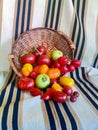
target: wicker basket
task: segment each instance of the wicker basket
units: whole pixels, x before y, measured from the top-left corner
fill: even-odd
[[[34,29],[27,31],[20,35],[16,41],[15,42],[13,48],[12,46],[12,50],[11,54],[8,55],[8,57],[10,65],[16,74],[20,77],[21,75],[20,71],[21,67],[21,65],[19,61],[19,57],[26,51],[35,46],[42,45],[46,46],[48,50],[52,50],[57,49],[61,50],[63,52],[64,56],[68,57],[69,59],[73,59],[73,55],[75,47],[73,43],[70,38],[61,32],[59,32],[55,30],[48,28],[34,28]]]

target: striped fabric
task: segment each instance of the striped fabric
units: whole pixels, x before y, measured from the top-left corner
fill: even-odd
[[[0,3],[0,56],[1,54],[0,63],[0,79],[2,76],[3,72],[8,71],[8,74],[2,86],[0,86],[0,130],[51,130],[98,130],[98,6],[98,1],[96,0],[35,0],[1,0]],[[74,89],[79,91],[80,95],[78,101],[75,103],[68,102],[63,104],[56,103],[52,101],[42,101],[39,96],[37,97],[32,97],[29,92],[21,91],[17,86],[17,82],[18,78],[15,74],[11,69],[9,71],[9,64],[7,56],[11,51],[12,46],[14,45],[14,41],[18,38],[19,35],[27,30],[31,29],[37,27],[47,27],[55,29],[60,30],[69,36],[75,44],[76,48],[74,55],[75,58],[82,60],[82,67],[76,70],[72,73],[67,74],[72,77],[75,81],[75,85]]]

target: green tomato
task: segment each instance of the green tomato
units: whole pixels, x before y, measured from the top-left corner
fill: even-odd
[[[62,51],[58,50],[53,50],[55,51],[52,51],[51,57],[54,61],[58,60],[59,57],[63,56],[63,55]]]
[[[39,74],[36,78],[35,83],[37,88],[43,89],[47,88],[50,84],[50,79],[48,75],[46,74]]]

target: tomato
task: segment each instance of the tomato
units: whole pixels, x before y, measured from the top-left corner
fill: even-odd
[[[52,84],[57,83],[57,79],[53,78],[55,79],[50,79],[50,83]]]
[[[55,91],[62,91],[64,89],[59,85],[61,84],[56,83],[51,86]]]
[[[72,60],[71,64],[76,68],[80,67],[81,65],[81,61],[79,60]]]
[[[68,100],[67,96],[68,95],[63,92],[57,91],[55,91],[53,95],[53,99],[55,102],[62,103],[66,102]]]
[[[37,77],[38,73],[34,71],[32,71],[29,76],[30,77],[34,79]]]
[[[79,92],[78,91],[74,91],[73,94],[74,96],[79,97]]]
[[[47,73],[47,74],[50,78],[50,79],[54,78],[52,79],[56,78],[55,79],[59,77],[60,75],[60,70],[57,68],[50,68]]]
[[[28,90],[32,88],[33,86],[34,88],[35,83],[33,79],[31,78],[25,77],[21,77],[18,81],[18,87],[23,90]]]
[[[42,91],[40,89],[36,88],[35,89],[34,87],[30,89],[30,93],[33,97],[34,96],[42,95]]]
[[[57,61],[54,62],[54,67],[56,68],[60,68],[60,63]]]
[[[67,64],[68,60],[68,59],[63,56],[59,57],[58,62],[61,63],[59,64],[63,66]]]
[[[75,95],[71,95],[70,100],[72,102],[76,102],[77,101],[77,97]]]
[[[35,55],[33,54],[27,54],[25,55],[20,58],[20,63],[24,64],[27,63],[34,64],[36,60]]]
[[[45,64],[41,65],[41,67],[39,69],[39,73],[43,74],[48,73],[46,72],[50,69],[49,68],[46,64]]]
[[[65,65],[63,66],[62,66],[59,68],[61,72],[61,73],[65,73],[68,72],[68,69],[66,65]]]
[[[59,81],[60,85],[65,86],[73,87],[74,85],[74,81],[71,77],[65,76],[61,76],[63,77],[60,77]]]
[[[40,70],[41,65],[38,65],[34,67],[33,70],[34,72],[39,73],[39,68]]]
[[[41,55],[45,54],[47,50],[47,48],[45,46],[41,45],[40,46],[39,45],[37,49],[41,52]]]
[[[27,63],[25,64],[24,64],[21,70],[21,73],[25,76],[29,76],[33,69],[33,66],[31,64]]]
[[[38,64],[40,65],[45,64],[49,66],[51,61],[50,58],[46,55],[42,55],[38,57]]]
[[[54,89],[52,88],[48,88],[41,98],[43,100],[48,100],[52,99],[54,91]]]
[[[73,93],[73,89],[72,88],[68,86],[64,86],[63,89],[64,92],[69,96],[71,96]]]
[[[40,54],[36,51],[36,50],[33,52],[33,56],[34,54],[37,59]]]
[[[73,72],[75,69],[74,65],[68,65],[67,67],[69,72]]]

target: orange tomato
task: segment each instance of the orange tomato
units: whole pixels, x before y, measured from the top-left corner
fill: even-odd
[[[49,51],[45,54],[51,58],[52,51]]]
[[[49,68],[46,64],[42,64],[44,65],[41,65],[39,69],[39,73],[43,74],[48,73],[46,72],[50,69]]]
[[[47,73],[47,74],[50,78],[51,79],[55,79],[59,77],[60,75],[61,74],[59,69],[57,68],[50,68]]]

